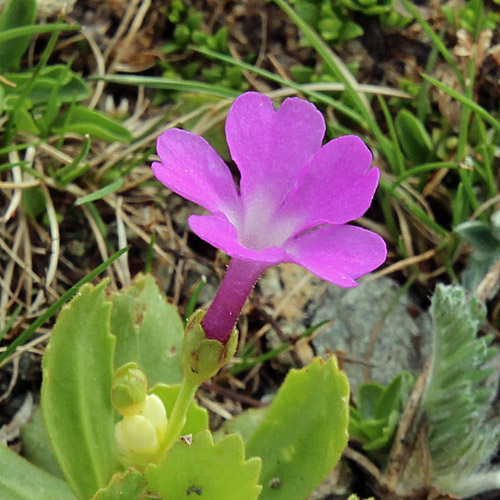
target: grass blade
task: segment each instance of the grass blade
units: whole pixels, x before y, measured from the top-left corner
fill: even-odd
[[[80,280],[68,290],[41,315],[18,337],[10,344],[4,352],[0,354],[0,368],[6,358],[16,350],[17,347],[27,341],[36,331],[36,330],[52,317],[61,307],[77,293],[81,286],[91,281],[105,270],[123,254],[129,250],[130,246],[121,249],[115,253],[108,259],[93,270],[86,276]]]

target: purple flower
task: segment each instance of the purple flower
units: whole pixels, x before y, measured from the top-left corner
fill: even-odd
[[[157,179],[173,191],[205,208],[211,215],[189,216],[190,227],[200,238],[221,249],[232,257],[226,276],[202,324],[208,337],[226,342],[249,292],[265,268],[280,263],[295,263],[304,267],[319,277],[341,287],[357,286],[355,279],[377,268],[386,259],[386,247],[382,238],[373,232],[346,224],[362,216],[369,207],[378,184],[379,170],[371,167],[372,155],[362,140],[355,136],[342,136],[322,146],[325,129],[324,119],[314,105],[298,98],[289,98],[275,111],[271,99],[261,94],[250,92],[237,97],[228,113],[226,124],[226,137],[231,155],[241,174],[238,188],[229,169],[211,146],[200,136],[178,129],[167,130],[158,139],[157,148],[161,163],[153,163],[152,168]]]

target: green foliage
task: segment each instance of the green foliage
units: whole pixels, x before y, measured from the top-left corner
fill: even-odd
[[[230,54],[227,42],[228,31],[225,25],[212,34],[207,31],[203,24],[203,13],[191,7],[186,6],[182,0],[174,0],[169,7],[168,14],[169,21],[175,25],[173,31],[173,38],[163,46],[163,53],[185,52],[189,45],[206,48],[224,54]],[[216,84],[231,89],[245,90],[247,85],[241,70],[233,66],[219,63],[208,66],[201,65],[199,61],[193,61],[186,64],[161,63],[164,77],[176,79],[191,79],[197,76],[202,80],[210,84]]]
[[[84,100],[90,96],[91,90],[85,80],[71,70],[67,65],[56,64],[51,66],[45,67],[35,74],[33,70],[20,73],[8,73],[4,75],[7,81],[11,82],[14,86],[3,84],[3,88],[7,97],[10,95],[14,96],[20,94],[25,88],[29,91],[25,96],[32,105],[40,105],[48,103],[54,92],[55,87],[57,90],[56,102],[60,104]]]
[[[131,286],[112,294],[110,298],[113,305],[111,315],[111,331],[116,337],[116,346],[114,363],[115,369],[129,361],[135,361],[146,374],[151,386],[159,382],[174,384],[182,381],[181,349],[184,330],[182,321],[175,307],[168,303],[151,275],[137,275]]]
[[[50,440],[45,429],[42,416],[41,409],[37,408],[33,414],[30,422],[21,427],[21,437],[23,445],[23,456],[32,464],[40,468],[54,476],[63,480],[64,476],[52,451]]]
[[[32,25],[35,21],[36,7],[36,0],[8,0],[0,15],[0,34],[14,28]],[[13,39],[0,42],[0,72],[4,72],[9,70],[18,68],[22,57],[26,51],[29,45],[31,37],[27,36],[19,37]]]
[[[301,500],[305,498],[321,483],[338,461],[347,442],[348,401],[349,391],[346,377],[338,368],[334,357],[323,363],[318,357],[308,366],[300,370],[291,370],[263,419],[257,426],[247,439],[247,455],[262,457],[263,465],[261,480],[263,485],[262,500],[273,499]]]
[[[142,473],[132,468],[130,468],[123,472],[115,473],[107,487],[100,489],[92,498],[92,500],[153,500],[162,498],[157,495],[147,493],[146,480]]]
[[[75,104],[88,98],[91,92],[89,85],[67,65],[59,64],[47,66],[47,62],[56,43],[59,32],[66,30],[73,30],[79,27],[60,23],[53,24],[33,25],[36,6],[36,0],[10,0],[0,15],[0,69],[3,73],[0,83],[0,116],[7,116],[3,139],[4,144],[12,143],[20,131],[42,137],[55,133],[63,135],[67,132],[79,133],[108,141],[130,142],[131,133],[119,123],[98,112],[79,106]],[[20,69],[21,58],[28,46],[33,35],[45,32],[53,32],[35,67],[24,71]],[[80,175],[84,170],[77,170],[64,178],[66,183]]]
[[[198,405],[194,399],[191,403],[186,416],[186,421],[181,431],[181,435],[196,434],[204,430],[208,429],[209,425],[208,418],[208,413],[206,409]],[[167,415],[171,415],[180,389],[180,385],[168,385],[159,383],[152,388],[151,393],[159,397],[162,401],[167,411]]]
[[[378,15],[389,12],[393,9],[393,0],[341,0],[340,4],[341,3],[346,7],[353,10],[359,11],[368,16]]]
[[[363,34],[363,28],[350,19],[345,8],[341,4],[341,2],[333,2],[330,0],[295,0],[296,10],[297,14],[308,24],[328,43],[333,46],[341,43],[347,40],[359,37]],[[311,45],[307,38],[302,38],[301,43],[306,46]]]
[[[484,0],[469,0],[463,8],[458,9],[445,5],[442,6],[442,11],[450,25],[456,29],[461,28],[466,30],[476,39],[480,32],[486,29],[493,30],[497,29],[500,18],[500,14],[495,12],[485,12],[484,7]]]
[[[243,441],[241,437],[235,434],[226,437],[215,444],[209,431],[203,431],[193,437],[192,443],[188,444],[182,441],[177,442],[161,464],[157,466],[151,465],[145,472],[149,487],[153,490],[160,492],[163,498],[182,498],[192,496],[200,496],[207,500],[219,500],[223,499],[240,500],[253,500],[258,498],[261,488],[258,484],[261,460],[255,457],[245,460],[245,454]]]
[[[485,387],[484,380],[491,373],[483,365],[498,352],[496,348],[488,347],[492,337],[476,337],[481,322],[485,319],[485,307],[474,298],[467,295],[462,287],[438,285],[433,297],[430,310],[434,328],[433,353],[431,373],[422,399],[421,408],[426,416],[429,427],[429,445],[435,484],[453,492],[454,483],[474,472],[488,459],[498,443],[499,431],[495,422],[485,420],[494,392],[492,388]]]
[[[0,443],[0,462],[2,465],[0,473],[0,498],[11,500],[77,500],[68,485],[63,481],[31,464],[27,461],[4,445]]]
[[[417,164],[425,163],[430,159],[434,149],[432,141],[424,126],[418,118],[408,110],[400,110],[395,119],[395,125],[397,134],[402,148],[406,156],[412,163]]]
[[[115,253],[108,259],[85,276],[69,289],[57,300],[42,314],[21,334],[13,341],[9,345],[4,351],[0,353],[0,364],[17,349],[16,348],[25,342],[36,332],[39,327],[43,325],[58,312],[61,307],[67,302],[79,291],[81,287],[93,280],[103,272],[115,261],[123,254],[128,251],[129,247],[125,247]]]
[[[23,190],[22,197],[23,205],[26,212],[29,216],[35,219],[46,212],[46,200],[43,191],[40,187],[36,186]]]
[[[490,223],[479,221],[468,221],[458,225],[454,230],[457,233],[471,245],[473,250],[467,261],[462,277],[463,286],[469,291],[473,293],[488,271],[500,257],[500,210],[498,210],[492,215]],[[498,290],[498,286],[492,292],[494,295]]]
[[[77,105],[71,107],[66,113],[60,114],[54,122],[53,130],[61,134],[70,133],[87,134],[92,137],[110,142],[129,142],[132,137],[130,132],[117,121],[106,116],[99,112],[85,108],[85,107]]]
[[[45,424],[58,462],[69,484],[79,499],[90,499],[98,489],[107,485],[113,474],[119,469],[114,442],[114,411],[111,405],[110,394],[113,375],[113,354],[115,341],[110,332],[111,303],[105,301],[105,281],[96,287],[89,285],[84,286],[77,297],[68,305],[64,307],[53,330],[51,340],[46,350],[43,360],[42,409]]]
[[[373,452],[388,452],[401,416],[411,390],[414,380],[410,372],[402,372],[395,377],[387,387],[373,382],[365,383],[360,387],[356,396],[356,408],[350,407],[349,437],[361,440],[366,451]]]

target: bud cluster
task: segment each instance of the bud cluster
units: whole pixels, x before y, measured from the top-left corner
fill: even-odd
[[[167,426],[167,414],[162,400],[157,395],[147,395],[147,377],[139,368],[137,364],[132,362],[124,365],[117,370],[113,381],[111,395],[113,406],[124,418],[115,424],[115,440],[120,460],[124,466],[133,466],[140,467],[155,461],[160,458],[162,441],[165,435]]]

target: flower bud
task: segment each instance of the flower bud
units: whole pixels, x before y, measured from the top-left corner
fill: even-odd
[[[182,360],[184,376],[193,384],[199,385],[203,382],[217,373],[221,367],[229,361],[233,356],[237,347],[238,333],[235,327],[228,341],[225,345],[216,339],[207,339],[201,323],[206,313],[202,310],[198,310],[190,317],[186,326],[183,345]]]
[[[113,379],[111,393],[111,400],[114,407],[122,416],[133,415],[137,413],[144,403],[147,392],[147,377],[140,369],[137,363],[133,362],[128,362],[117,369]]]
[[[118,451],[120,461],[125,467],[132,466],[142,468],[151,463],[157,462],[162,457],[162,451],[161,444],[167,428],[167,416],[165,408],[160,398],[155,395],[149,395],[144,398],[143,404],[136,408],[138,410],[133,414],[124,415],[124,418],[115,425],[115,441]]]

